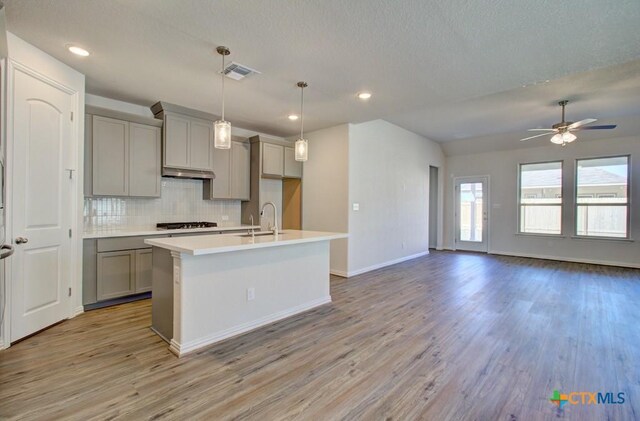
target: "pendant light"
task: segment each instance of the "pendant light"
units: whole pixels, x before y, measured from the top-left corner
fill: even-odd
[[[301,113],[300,111],[301,129],[300,137],[295,143],[295,160],[305,162],[308,158],[308,143],[306,139],[304,139],[303,125],[304,119],[303,113],[304,99],[304,89],[309,85],[305,82],[301,81],[296,84],[301,90]]]
[[[216,50],[222,57],[222,69],[221,73],[222,81],[222,108],[221,119],[214,123],[214,147],[220,149],[230,149],[231,145],[231,124],[224,119],[225,113],[224,90],[225,79],[226,77],[224,73],[225,65],[225,56],[229,55],[230,51],[227,47],[219,46]]]

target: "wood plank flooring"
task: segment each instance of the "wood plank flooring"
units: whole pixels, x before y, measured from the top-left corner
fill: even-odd
[[[150,300],[88,312],[0,352],[0,419],[227,419],[286,420],[382,419],[407,420],[538,420],[551,419],[592,420],[640,420],[640,271],[636,270],[528,259],[435,251],[428,256],[349,279],[332,278],[332,304],[224,342],[177,360],[150,329]],[[549,401],[554,388],[564,393],[575,391],[626,393],[626,403],[619,405],[567,405],[560,410]]]

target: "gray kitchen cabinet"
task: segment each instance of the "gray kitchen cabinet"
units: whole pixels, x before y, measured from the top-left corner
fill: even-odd
[[[135,251],[126,251],[105,252],[97,254],[97,301],[112,299],[132,294],[135,292]]]
[[[216,177],[214,180],[205,180],[205,188],[209,187],[210,191],[210,198],[215,199],[227,199],[231,198],[231,193],[230,184],[232,175],[231,174],[231,149],[225,150],[219,149],[214,152],[214,165]]]
[[[139,293],[151,291],[152,287],[152,249],[135,250],[135,263],[136,267],[135,272],[135,293]]]
[[[129,195],[129,137],[128,122],[100,116],[94,116],[92,128],[93,162],[93,186],[92,190],[94,195],[125,196]]]
[[[218,199],[232,199],[249,200],[250,194],[250,145],[246,142],[239,140],[233,140],[231,143],[231,148],[227,150],[215,150],[214,155],[214,165],[216,177],[214,180],[204,180],[203,187],[203,199],[207,200]]]
[[[302,178],[302,162],[295,160],[295,149],[292,147],[284,147],[284,178]]]
[[[129,123],[129,196],[142,197],[160,197],[161,193],[161,128],[133,123]]]
[[[284,165],[284,146],[274,144],[261,142],[262,150],[262,176],[268,178],[282,178],[284,174],[283,169]]]
[[[190,124],[189,151],[190,157],[189,168],[203,170],[216,170],[213,163],[214,147],[214,141],[213,122],[192,118]]]
[[[214,122],[217,117],[204,112],[164,102],[159,102],[150,107],[156,118],[164,120],[163,137],[163,151],[162,160],[165,174],[181,176],[182,170],[208,173],[217,171],[214,165],[214,137]]]
[[[177,168],[188,168],[190,159],[189,151],[190,121],[187,117],[173,114],[166,114],[164,121],[163,160],[165,166]]]
[[[250,166],[251,162],[250,151],[250,144],[245,142],[232,141],[231,154],[231,179],[230,188],[232,197],[243,200],[250,200]]]
[[[87,107],[85,139],[85,165],[84,192],[85,196],[114,196],[161,197],[161,123],[153,120],[95,107]]]

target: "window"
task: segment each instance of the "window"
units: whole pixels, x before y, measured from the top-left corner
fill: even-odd
[[[629,156],[603,158],[581,159],[576,161],[577,172],[576,177],[576,235],[581,236],[628,238],[628,227],[629,209],[628,190]]]
[[[524,164],[520,164],[519,191],[519,232],[523,233],[561,235],[562,193],[562,162],[555,162]]]

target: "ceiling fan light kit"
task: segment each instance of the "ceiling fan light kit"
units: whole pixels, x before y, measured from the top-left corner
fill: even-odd
[[[567,100],[562,100],[557,104],[562,107],[562,122],[554,124],[550,129],[529,129],[529,131],[545,131],[547,132],[521,139],[521,141],[525,141],[544,136],[553,135],[550,139],[552,143],[564,146],[578,139],[577,136],[571,132],[583,130],[591,130],[614,129],[617,125],[610,125],[590,126],[588,125],[598,120],[592,118],[584,119],[577,122],[565,121],[565,108],[569,101]]]

